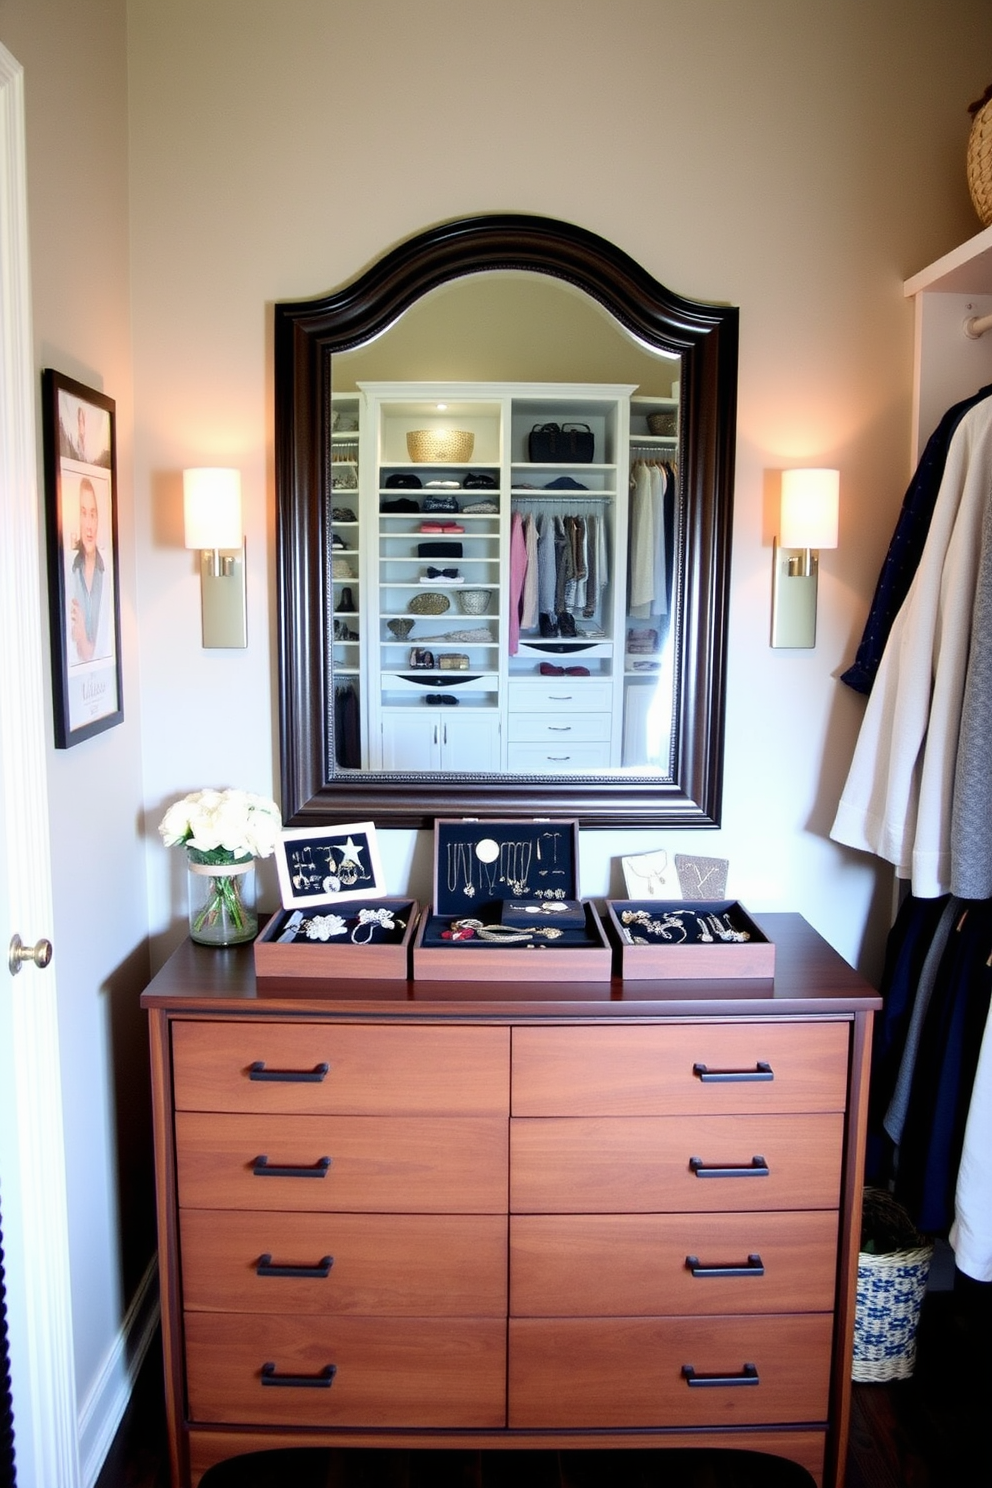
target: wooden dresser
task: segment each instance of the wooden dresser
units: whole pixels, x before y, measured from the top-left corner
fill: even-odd
[[[166,1388],[175,1486],[194,1488],[209,1466],[234,1454],[287,1445],[478,1447],[734,1446],[797,1460],[819,1485],[843,1483],[871,1016],[878,996],[798,915],[761,915],[759,924],[778,946],[775,981],[683,981],[558,985],[433,982],[256,983],[250,948],[220,951],[184,944],[142,997],[150,1013]]]

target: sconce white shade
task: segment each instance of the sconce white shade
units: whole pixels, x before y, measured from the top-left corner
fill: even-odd
[[[814,469],[794,469],[783,471],[781,481],[781,516],[779,542],[783,548],[821,549],[836,548],[838,544],[839,470],[818,468]]]
[[[232,468],[203,467],[184,470],[183,475],[185,545],[187,549],[225,550],[241,549],[243,537],[240,471]]]

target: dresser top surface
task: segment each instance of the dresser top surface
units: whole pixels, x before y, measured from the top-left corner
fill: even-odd
[[[879,1008],[882,1002],[875,990],[798,914],[754,915],[755,921],[777,948],[774,979],[744,978],[704,980],[670,979],[635,981],[537,983],[522,981],[481,981],[256,979],[252,945],[216,950],[185,941],[158,972],[142,996],[142,1006],[171,1012],[308,1017],[386,1018],[392,1020],[495,1022],[652,1019],[669,1017],[843,1015]]]

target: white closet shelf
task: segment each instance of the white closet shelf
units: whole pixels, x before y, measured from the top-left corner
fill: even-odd
[[[912,297],[922,292],[963,293],[992,293],[992,226],[989,226],[904,282],[904,296]]]

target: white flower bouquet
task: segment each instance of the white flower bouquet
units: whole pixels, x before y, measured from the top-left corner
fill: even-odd
[[[158,828],[165,844],[185,847],[190,874],[190,929],[193,939],[212,944],[228,944],[253,938],[258,928],[252,903],[246,901],[245,883],[255,858],[269,857],[275,850],[282,828],[280,811],[272,800],[238,789],[207,789],[189,794],[169,808]]]

